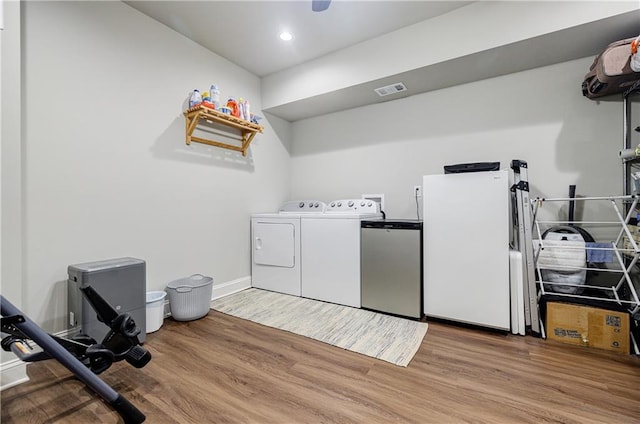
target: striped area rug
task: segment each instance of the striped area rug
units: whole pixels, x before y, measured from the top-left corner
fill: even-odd
[[[251,288],[246,290],[212,301],[212,309],[227,314],[304,336],[401,366],[406,367],[417,351],[427,331],[427,324],[425,323],[355,308],[252,288]]]

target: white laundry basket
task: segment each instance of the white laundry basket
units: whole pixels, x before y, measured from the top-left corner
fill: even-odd
[[[160,329],[163,323],[164,315],[164,300],[166,296],[166,292],[162,291],[151,291],[146,293],[146,333],[148,334],[156,331]]]
[[[169,303],[172,316],[176,321],[188,321],[198,319],[207,315],[209,311],[212,294],[212,285],[213,281],[212,277],[204,276],[200,274],[195,274],[191,276],[172,281],[167,286],[166,291],[169,297]]]

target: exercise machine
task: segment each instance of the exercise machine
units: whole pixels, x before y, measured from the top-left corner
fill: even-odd
[[[136,368],[143,368],[151,359],[151,354],[140,343],[138,337],[140,330],[129,313],[120,314],[91,287],[88,285],[81,288],[83,295],[96,312],[99,321],[103,322],[110,329],[100,344],[87,335],[81,334],[69,339],[49,334],[43,330],[2,295],[0,295],[1,330],[3,338],[0,344],[5,351],[11,351],[24,362],[34,362],[51,359],[55,359],[71,371],[74,375],[114,408],[127,424],[141,423],[145,421],[145,415],[126,399],[97,376],[116,362],[124,360]]]

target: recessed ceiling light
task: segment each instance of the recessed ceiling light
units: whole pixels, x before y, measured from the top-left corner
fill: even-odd
[[[284,41],[288,41],[292,40],[293,36],[291,33],[284,31],[280,33],[279,38]]]

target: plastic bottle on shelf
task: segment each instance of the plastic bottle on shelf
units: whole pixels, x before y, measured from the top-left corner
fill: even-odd
[[[194,89],[191,95],[189,102],[189,107],[192,108],[201,104],[202,102],[202,97],[198,89]]]
[[[227,108],[228,106],[231,110],[231,115],[235,117],[239,117],[239,111],[238,104],[234,98],[230,97],[227,102]]]
[[[212,84],[210,88],[211,103],[213,104],[215,109],[218,110],[220,107],[220,91],[218,86],[214,84]]]
[[[244,119],[250,122],[251,122],[250,105],[249,101],[245,99],[244,104],[244,109],[245,117]]]
[[[202,105],[210,109],[214,109],[214,106],[212,102],[211,103],[211,98],[209,92],[210,91],[204,91],[202,94]]]
[[[241,119],[245,119],[245,115],[244,100],[241,96],[238,101],[239,117]]]

